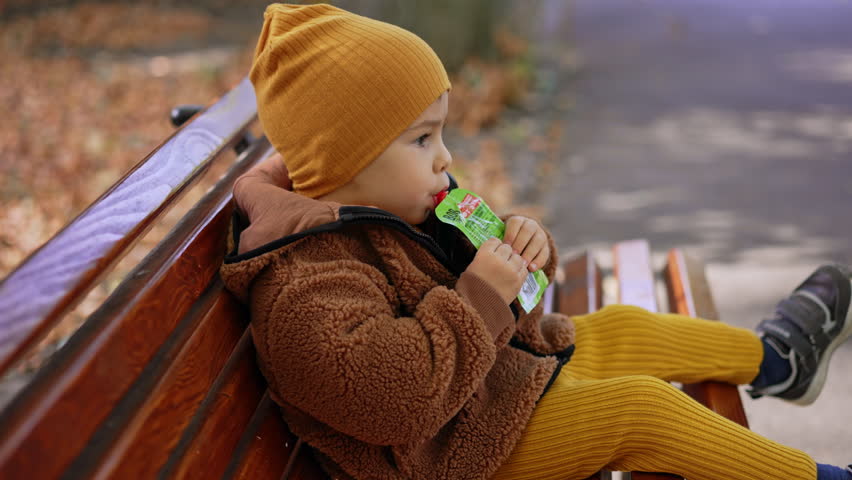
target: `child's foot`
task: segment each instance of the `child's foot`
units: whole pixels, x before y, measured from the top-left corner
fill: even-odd
[[[773,317],[762,321],[757,328],[758,335],[784,359],[788,359],[792,373],[783,381],[768,386],[753,384],[748,393],[754,398],[766,395],[771,395],[802,405],[813,403],[821,392],[827,373],[829,361],[835,349],[852,334],[852,315],[850,305],[852,298],[852,273],[844,267],[833,265],[825,265],[820,267],[795,289],[789,297],[778,303]]]
[[[846,469],[826,464],[821,464],[817,463],[817,480],[852,480],[852,465],[847,466]]]

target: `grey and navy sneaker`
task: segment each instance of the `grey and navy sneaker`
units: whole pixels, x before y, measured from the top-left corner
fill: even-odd
[[[775,396],[800,405],[807,405],[814,402],[823,388],[830,359],[835,349],[852,334],[852,315],[850,305],[852,298],[852,274],[849,269],[836,265],[822,265],[794,290],[792,294],[777,305],[774,316],[762,321],[757,328],[758,335],[784,358],[789,359],[792,373],[785,381],[760,388],[753,388],[747,392],[754,398],[766,395]]]

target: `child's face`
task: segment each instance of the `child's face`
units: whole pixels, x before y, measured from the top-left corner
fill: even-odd
[[[352,180],[352,203],[375,206],[395,214],[411,224],[423,223],[434,208],[433,196],[448,188],[448,178],[445,172],[452,162],[451,155],[443,143],[442,132],[447,114],[449,93],[445,92],[432,104],[396,139],[369,165]]]

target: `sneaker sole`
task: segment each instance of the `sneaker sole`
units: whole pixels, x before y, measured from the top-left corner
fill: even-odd
[[[806,391],[800,398],[788,400],[796,405],[810,405],[816,400],[823,388],[827,374],[830,359],[836,348],[845,342],[852,334],[852,304],[850,304],[846,316],[843,330],[838,335],[828,346],[825,353],[819,363],[817,371],[811,384]],[[852,285],[852,278],[849,283]]]

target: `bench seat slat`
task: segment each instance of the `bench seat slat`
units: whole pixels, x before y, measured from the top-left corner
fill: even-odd
[[[79,454],[95,430],[119,401],[181,318],[186,314],[217,272],[222,260],[231,211],[232,186],[237,177],[270,152],[269,142],[261,141],[246,152],[229,172],[181,221],[160,245],[139,264],[109,298],[13,401],[0,417],[0,478],[12,478],[15,472],[26,471],[39,478],[54,478]],[[37,446],[48,438],[63,438],[62,445],[47,458],[39,455],[30,456],[26,452],[39,452]]]
[[[659,311],[655,288],[653,270],[651,264],[650,246],[646,240],[633,240],[618,243],[613,247],[614,265],[614,272],[619,288],[618,292],[619,304],[638,306],[652,312]]]

